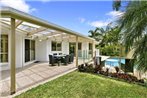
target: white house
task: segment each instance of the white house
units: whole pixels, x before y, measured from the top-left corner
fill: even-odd
[[[76,65],[78,65],[78,59],[90,60],[94,56],[95,46],[96,41],[93,39],[68,29],[52,23],[46,21],[36,17],[9,7],[2,7],[0,10],[1,14],[0,21],[0,30],[1,36],[0,41],[1,39],[0,58],[0,71],[10,69],[11,71],[11,85],[12,85],[11,89],[11,93],[15,93],[15,85],[13,87],[13,84],[15,84],[15,70],[20,67],[26,66],[36,61],[49,61],[49,57],[48,56],[49,54],[58,53],[66,54],[75,53]]]

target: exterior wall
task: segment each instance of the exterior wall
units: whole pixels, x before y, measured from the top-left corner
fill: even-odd
[[[47,48],[48,44],[46,40],[44,41],[36,41],[36,60],[39,61],[48,61],[48,54],[47,56],[48,51],[47,53],[48,47]]]
[[[36,41],[36,60],[39,61],[48,61],[49,60],[48,56],[49,54],[58,53],[69,54],[69,42],[65,40],[66,41],[62,41],[62,51],[52,51],[51,48],[52,50],[51,45],[52,40],[48,39],[50,40],[38,41]]]
[[[62,53],[65,54],[69,54],[69,42],[65,40],[65,41],[62,42]]]
[[[24,57],[23,59],[24,56],[23,54],[24,40],[23,42],[24,38],[23,34],[20,34],[17,30],[16,32],[16,67],[19,68],[17,67],[22,67],[24,63],[23,64],[24,59],[23,61]],[[8,36],[8,62],[4,63],[0,63],[0,70],[6,70],[10,69],[10,55],[11,55],[10,51],[11,47],[10,49],[11,46],[10,45],[11,41],[10,43],[11,38],[10,40],[11,33],[10,35],[10,30],[5,28],[6,29],[2,29],[1,32],[3,34],[7,34]]]
[[[23,67],[23,63],[24,65],[23,61],[24,63],[24,53],[23,55],[24,47],[24,38],[21,34],[17,34],[16,37],[16,67]],[[9,49],[10,51],[10,48]]]

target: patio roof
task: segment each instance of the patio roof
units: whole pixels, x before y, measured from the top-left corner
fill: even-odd
[[[35,38],[39,39],[40,37],[42,41],[42,38],[46,40],[47,39],[49,39],[54,38],[55,40],[58,38],[62,39],[63,40],[67,38],[69,42],[69,40],[73,40],[76,44],[76,50],[75,48],[76,54],[76,66],[78,66],[78,42],[81,42],[81,40],[84,42],[88,42],[92,43],[92,47],[95,47],[95,44],[99,44],[94,40],[96,39],[91,38],[74,31],[68,29],[52,23],[46,21],[36,17],[23,12],[17,10],[9,7],[1,7],[0,9],[1,15],[0,20],[0,24],[2,28],[0,28],[0,29],[5,30],[10,30],[10,67],[11,73],[10,71],[11,77],[11,84],[10,91],[11,89],[11,94],[14,94],[16,91],[16,39],[16,33],[20,33],[24,34],[26,38],[36,39]],[[95,48],[93,48],[92,51],[92,57],[94,56]],[[19,31],[21,32],[16,32]]]
[[[23,12],[17,10],[10,7],[1,7],[0,11],[1,13],[1,21],[3,24],[10,25],[10,18],[14,18],[16,19],[16,23],[15,27],[19,30],[20,30],[25,33],[27,34],[27,36],[39,37],[40,36],[47,38],[56,37],[56,39],[59,35],[60,38],[67,38],[69,39],[73,37],[78,36],[78,37],[83,38],[91,42],[93,42],[98,43],[95,40],[95,39],[88,37],[79,33],[63,27],[56,24],[51,23],[39,18]]]

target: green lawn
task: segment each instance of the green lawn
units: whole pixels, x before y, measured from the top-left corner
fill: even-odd
[[[16,97],[17,98],[147,98],[147,87],[143,87],[138,85],[132,84],[127,83],[115,80],[102,77],[101,76],[84,73],[81,73],[76,71],[71,73],[70,73],[59,78],[49,82],[43,85],[41,85],[26,92]]]

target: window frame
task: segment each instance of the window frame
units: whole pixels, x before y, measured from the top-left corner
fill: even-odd
[[[52,51],[62,51],[62,42],[54,41],[51,42],[51,49]],[[54,42],[54,45],[53,45]],[[54,46],[54,47],[53,47]]]
[[[9,38],[8,34],[0,34],[0,41],[1,39],[2,40],[2,36],[8,36],[5,38],[8,38],[4,40],[4,43],[7,39],[7,46],[6,44],[7,48],[5,52],[4,50],[3,52],[1,51],[3,50],[1,46],[0,52],[0,56],[3,57],[1,55],[7,55],[6,59],[7,57],[6,61],[2,61],[2,58],[0,61],[0,63],[8,63],[9,61]],[[0,43],[1,45],[2,47],[2,43]],[[2,42],[2,41],[1,41],[1,42]]]

